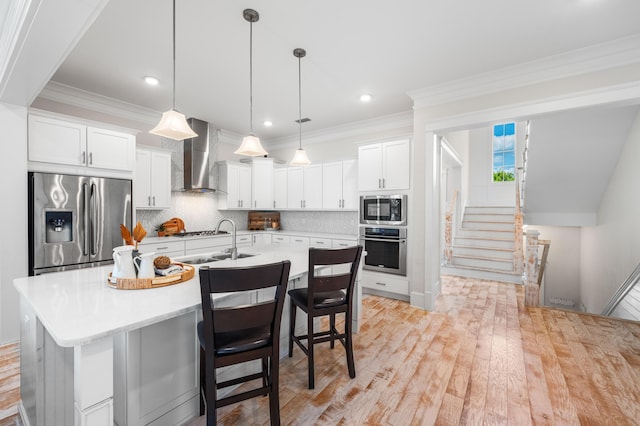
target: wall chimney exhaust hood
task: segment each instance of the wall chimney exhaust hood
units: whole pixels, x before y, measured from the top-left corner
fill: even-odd
[[[215,192],[215,189],[210,187],[209,140],[209,127],[207,122],[194,118],[189,118],[187,121],[192,129],[198,134],[198,136],[184,140],[184,190],[190,192]]]

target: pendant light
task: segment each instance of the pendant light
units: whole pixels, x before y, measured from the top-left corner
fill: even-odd
[[[299,124],[299,147],[296,151],[293,159],[290,164],[294,166],[302,166],[311,164],[306,152],[302,147],[302,127],[301,100],[301,58],[306,56],[306,51],[301,48],[296,48],[293,52],[294,56],[298,58],[298,65],[299,83],[298,87],[299,97],[299,119],[297,120]]]
[[[253,130],[252,84],[252,25],[259,20],[259,16],[258,12],[252,9],[245,9],[243,12],[244,19],[250,23],[250,103],[250,131],[249,135],[243,138],[241,145],[234,153],[239,155],[252,156],[265,156],[268,154],[261,145],[259,138],[254,135]]]
[[[175,108],[175,49],[175,7],[176,1],[173,0],[173,10],[172,14],[173,26],[172,30],[173,52],[173,64],[172,87],[172,109],[163,113],[160,122],[156,127],[149,131],[149,133],[176,140],[181,140],[198,136],[187,123],[185,115],[179,112]]]

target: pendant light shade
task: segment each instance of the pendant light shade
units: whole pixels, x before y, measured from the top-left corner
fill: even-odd
[[[185,115],[179,112],[175,108],[175,23],[175,0],[173,0],[172,20],[173,22],[172,32],[173,52],[172,97],[172,109],[163,113],[160,122],[156,127],[149,131],[149,133],[176,140],[181,140],[198,136],[187,123]]]
[[[248,136],[244,137],[241,145],[234,153],[238,155],[251,156],[266,156],[268,153],[262,146],[258,137],[255,136],[253,132],[253,120],[252,97],[252,25],[259,20],[259,16],[258,12],[252,9],[245,9],[243,12],[244,19],[250,23],[250,100],[250,133]]]
[[[302,121],[303,123],[301,112],[301,58],[306,55],[306,51],[300,48],[296,48],[293,52],[294,56],[298,58],[298,65],[299,83],[298,87],[299,97],[299,119],[297,120],[299,124],[299,147],[296,151],[293,159],[290,164],[294,166],[303,166],[311,164],[311,162],[308,157],[305,150],[302,147]]]

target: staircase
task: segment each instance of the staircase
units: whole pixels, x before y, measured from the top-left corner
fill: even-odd
[[[522,284],[522,275],[514,272],[515,208],[511,207],[486,207],[466,207],[461,227],[457,229],[453,241],[451,262],[440,269],[443,274],[456,275],[461,276]]]

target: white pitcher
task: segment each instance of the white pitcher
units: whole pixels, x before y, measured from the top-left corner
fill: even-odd
[[[114,267],[112,273],[111,280],[112,284],[116,282],[116,278],[136,278],[136,271],[133,260],[132,253],[134,247],[130,245],[126,245],[113,248],[113,253]]]
[[[134,258],[134,264],[138,271],[138,278],[155,278],[155,271],[153,262],[155,253],[151,253],[142,253]]]

